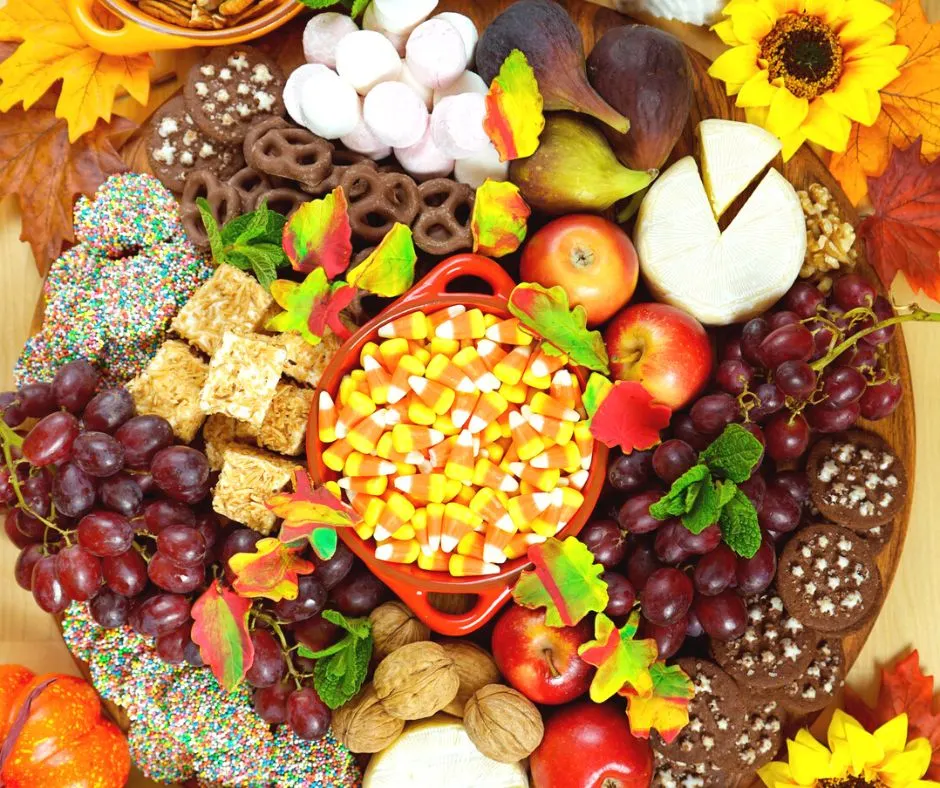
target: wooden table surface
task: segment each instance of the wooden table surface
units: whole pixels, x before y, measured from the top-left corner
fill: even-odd
[[[940,672],[940,629],[935,622],[935,611],[940,609],[940,580],[935,556],[940,555],[940,529],[934,529],[933,514],[940,510],[940,485],[932,477],[932,470],[940,465],[940,356],[940,327],[906,323],[904,330],[910,357],[917,418],[917,462],[912,519],[898,573],[881,614],[862,653],[849,676],[850,683],[868,694],[874,690],[878,667],[901,652],[916,646],[927,672]],[[0,537],[0,663],[19,662],[39,672],[51,671],[76,672],[52,619],[37,608],[30,594],[19,588],[13,580],[13,566],[17,551],[5,538]],[[25,340],[41,284],[29,247],[18,240],[20,220],[16,202],[10,198],[0,201],[0,391],[12,388],[12,368]],[[721,49],[717,40],[701,29],[668,23],[664,26],[704,53],[713,56]],[[892,291],[896,303],[905,304],[915,300],[904,282],[899,280]],[[924,0],[930,20],[940,19],[940,0]],[[128,785],[138,788],[154,784],[134,775]],[[916,301],[926,308],[940,309],[940,304],[919,297]],[[603,4],[614,6],[617,0],[604,0]]]

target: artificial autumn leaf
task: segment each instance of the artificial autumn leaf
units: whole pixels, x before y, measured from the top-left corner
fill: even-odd
[[[629,686],[619,692],[628,699],[627,715],[629,719],[631,732],[639,738],[649,738],[650,730],[655,729],[666,743],[671,743],[689,722],[689,704],[695,693],[694,685],[688,675],[677,665],[667,666],[663,661],[657,661],[648,668],[652,679],[652,691],[646,695],[640,695]]]
[[[313,573],[315,566],[311,563],[303,559],[299,555],[301,548],[290,548],[277,538],[269,537],[257,541],[254,552],[235,553],[229,560],[229,567],[235,576],[231,586],[239,595],[250,598],[263,597],[276,602],[285,599],[291,600],[296,599],[298,592],[298,576]]]
[[[587,414],[588,420],[592,419],[603,401],[613,388],[613,382],[606,377],[595,372],[592,372],[589,377],[582,396],[582,402]]]
[[[543,101],[534,72],[521,49],[513,49],[502,63],[498,74],[493,80],[485,99],[486,111],[483,126],[499,155],[500,162],[531,156],[537,149],[540,135],[544,127]]]
[[[276,303],[285,310],[268,320],[265,327],[276,332],[297,332],[311,345],[319,344],[327,326],[341,339],[349,338],[351,332],[340,318],[340,313],[351,301],[357,290],[342,282],[329,283],[324,268],[316,267],[308,274],[302,283],[279,279],[271,283],[270,292]]]
[[[858,229],[859,236],[864,240],[867,258],[886,287],[890,287],[898,272],[902,272],[913,290],[921,290],[933,299],[940,299],[940,159],[926,165],[921,157],[922,141],[919,137],[904,150],[895,150],[883,175],[869,180],[870,196],[875,211],[863,220]]]
[[[294,493],[281,492],[268,499],[266,503],[267,507],[283,520],[278,538],[283,544],[291,544],[307,539],[321,559],[328,560],[336,550],[336,533],[334,529],[340,527],[351,527],[361,521],[361,516],[325,486],[313,489],[306,471],[294,471]]]
[[[940,780],[940,715],[934,711],[934,676],[924,675],[920,666],[918,650],[913,650],[908,656],[900,660],[891,668],[882,668],[882,680],[876,705],[871,709],[854,690],[846,686],[845,710],[871,732],[901,713],[908,714],[909,738],[927,737],[933,751],[930,766],[926,775],[927,779]]]
[[[346,279],[348,283],[366,291],[382,297],[394,297],[402,294],[412,286],[417,257],[414,247],[411,229],[402,223],[395,223],[375,249],[347,275]]]
[[[866,194],[869,187],[867,178],[881,175],[887,166],[893,149],[907,146],[920,135],[924,137],[923,154],[932,160],[940,151],[940,22],[930,24],[927,20],[920,0],[897,0],[892,5],[896,22],[896,44],[908,47],[910,52],[900,67],[900,75],[880,91],[881,111],[873,125],[869,127],[856,123],[852,127],[846,151],[840,154],[832,154],[829,161],[829,169],[840,183],[851,201],[856,205]]]
[[[637,381],[618,381],[604,398],[591,420],[591,433],[595,439],[610,447],[619,446],[627,453],[636,450],[646,450],[660,442],[659,432],[669,425],[672,410],[668,406],[655,403],[654,397]]]
[[[538,284],[524,282],[514,287],[508,300],[508,310],[531,332],[543,338],[552,346],[554,351],[566,354],[573,363],[605,374],[609,374],[608,357],[602,335],[597,331],[588,330],[586,326],[586,312],[580,304],[570,308],[566,291],[560,285],[548,289]],[[550,345],[546,344],[544,349],[549,350]]]
[[[194,622],[191,635],[193,642],[198,645],[202,659],[211,669],[222,687],[231,692],[243,679],[254,660],[254,647],[249,636],[248,615],[252,602],[215,580],[193,605],[191,613]]]
[[[329,280],[346,271],[352,256],[352,232],[347,209],[347,202],[342,186],[337,186],[333,191],[322,198],[305,203],[291,217],[283,229],[283,248],[294,269],[303,272],[309,272],[318,267],[324,270]]]
[[[513,590],[513,597],[518,605],[530,608],[546,607],[545,622],[550,627],[573,626],[589,613],[603,611],[608,602],[607,584],[601,577],[603,566],[595,561],[593,556],[586,546],[574,537],[569,537],[563,541],[551,537],[543,543],[531,546],[528,551],[528,558],[534,565],[534,570],[523,571]]]
[[[515,252],[525,238],[527,229],[527,220],[531,211],[521,196],[518,187],[509,181],[498,182],[488,178],[477,190],[471,217],[471,228],[474,252],[492,257],[499,257]]]
[[[65,243],[74,241],[73,220],[73,204],[79,193],[91,196],[110,175],[127,170],[115,147],[115,139],[128,133],[134,125],[122,118],[117,118],[110,124],[98,123],[92,131],[70,145],[66,121],[56,118],[52,110],[55,100],[50,95],[28,110],[16,107],[0,115],[0,197],[16,194],[22,214],[21,240],[29,243],[41,273],[45,273],[49,265],[60,253]]]
[[[126,56],[108,55],[93,49],[81,36],[73,23],[65,0],[14,0],[0,10],[0,39],[22,42],[15,52],[0,65],[0,111],[6,112],[20,102],[28,111],[58,80],[62,83],[55,116],[67,119],[69,140],[73,142],[94,128],[99,118],[110,121],[116,92],[122,88],[143,106],[149,100],[151,57],[146,53]],[[95,21],[107,29],[115,26],[116,17],[96,3],[91,11]]]
[[[657,658],[658,651],[655,639],[635,640],[639,624],[639,611],[633,611],[623,628],[619,629],[605,613],[598,613],[594,620],[595,638],[580,646],[578,652],[581,659],[597,668],[590,687],[590,698],[597,703],[602,703],[616,694],[627,684],[639,695],[649,695],[654,688],[650,668]]]

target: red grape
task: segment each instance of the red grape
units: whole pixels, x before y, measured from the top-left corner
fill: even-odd
[[[772,313],[768,318],[768,326],[771,333],[775,330],[786,325],[796,324],[800,322],[800,316],[794,312],[787,310],[782,310]]]
[[[14,526],[19,533],[30,542],[37,542],[43,539],[46,527],[39,519],[27,514],[21,510],[17,509],[8,515],[8,519],[12,520]]]
[[[329,559],[321,559],[314,552],[313,561],[316,567],[314,575],[326,589],[330,590],[340,583],[351,571],[354,561],[354,556],[350,549],[342,542],[338,542],[333,556]]]
[[[735,338],[733,337],[726,340],[726,341],[721,349],[721,361],[742,360],[741,342],[740,338]]]
[[[860,415],[861,407],[859,403],[855,402],[844,407],[834,408],[825,403],[807,408],[805,412],[807,422],[811,428],[821,433],[833,433],[845,431],[853,426],[857,421]]]
[[[693,603],[693,607],[687,614],[687,621],[686,638],[696,638],[704,634],[704,630],[695,612]]]
[[[711,439],[696,430],[692,423],[691,417],[685,413],[675,414],[672,420],[671,425],[673,437],[682,440],[690,445],[694,449],[698,451],[702,451],[711,443]]]
[[[712,524],[697,534],[694,534],[685,527],[681,529],[685,532],[679,534],[679,541],[682,548],[687,552],[693,555],[704,555],[715,549],[721,542],[722,536],[720,528],[717,524]]]
[[[694,593],[692,582],[684,572],[674,568],[666,567],[655,571],[648,579],[640,594],[641,608],[644,617],[652,623],[665,626],[682,619],[692,604]]]
[[[9,427],[14,428],[18,427],[26,420],[27,416],[21,405],[17,394],[13,392],[2,392],[0,395],[0,414],[2,414],[3,420]]]
[[[868,387],[859,402],[861,416],[869,420],[875,421],[888,417],[897,407],[903,394],[903,390],[899,381],[887,380],[887,381]]]
[[[139,595],[146,588],[148,580],[147,564],[136,550],[132,549],[117,555],[105,557],[101,560],[103,576],[106,584],[112,591],[122,596],[131,597]]]
[[[220,555],[220,559],[226,571],[230,571],[228,563],[230,558],[237,553],[250,553],[255,552],[255,545],[262,538],[259,533],[248,528],[237,528],[229,533],[223,544]]]
[[[653,469],[659,478],[670,485],[698,462],[695,450],[685,441],[678,439],[669,439],[660,444],[653,453],[652,458]]]
[[[134,531],[129,521],[123,516],[116,513],[104,511],[96,511],[87,515],[78,523],[77,532],[78,540],[82,547],[93,555],[100,557],[115,556],[126,552],[131,546],[134,536]]]
[[[725,360],[719,364],[716,374],[716,384],[725,392],[734,396],[741,394],[745,389],[749,387],[754,377],[754,369],[743,360]]]
[[[192,592],[201,586],[205,579],[205,567],[186,567],[176,564],[161,553],[156,553],[151,559],[147,567],[148,575],[155,585],[165,590],[178,594],[184,594]]]
[[[604,611],[609,617],[616,618],[627,616],[633,607],[637,596],[636,591],[628,579],[621,574],[605,570],[601,577],[607,584],[607,588],[609,601]]]
[[[16,499],[16,492],[13,486],[9,469],[3,466],[0,470],[0,506],[10,506]]]
[[[758,385],[754,392],[757,403],[749,412],[749,418],[756,422],[761,422],[769,416],[781,410],[785,404],[785,400],[784,396],[774,383],[763,383]]]
[[[612,461],[608,469],[608,479],[612,487],[619,491],[629,493],[640,491],[648,485],[652,468],[651,461],[651,453],[647,451],[634,451],[628,454],[621,455]]]
[[[162,499],[147,504],[143,512],[144,521],[149,532],[157,536],[166,527],[177,524],[192,526],[196,526],[196,517],[191,508],[180,502]]]
[[[777,413],[770,417],[764,427],[767,453],[776,461],[796,459],[805,453],[809,445],[810,431],[806,420],[801,414]]]
[[[825,405],[835,408],[841,408],[858,401],[865,391],[867,386],[867,382],[864,376],[855,368],[846,366],[827,367],[822,376],[822,385],[821,392],[825,398]]]
[[[742,358],[753,366],[762,367],[764,363],[760,351],[760,346],[764,339],[769,333],[769,325],[765,319],[758,317],[750,320],[743,326],[741,334],[740,345]]]
[[[95,395],[86,406],[82,414],[82,420],[86,430],[111,434],[126,421],[135,415],[135,407],[133,399],[129,392],[123,387],[119,387],[105,390]]]
[[[102,581],[102,571],[99,559],[85,550],[79,545],[73,545],[62,549],[55,557],[56,561],[55,565],[56,573],[66,595],[76,601],[86,601],[92,598],[98,591]]]
[[[834,280],[832,288],[832,297],[835,303],[844,310],[848,311],[860,307],[871,307],[874,303],[877,294],[875,288],[866,280],[858,274],[845,274]]]
[[[806,361],[793,360],[783,362],[774,370],[774,378],[777,388],[785,395],[801,401],[809,399],[815,390],[817,377],[815,372]]]
[[[825,304],[825,296],[817,287],[805,282],[796,282],[785,297],[784,301],[787,309],[795,313],[802,319],[813,317]]]
[[[747,625],[747,614],[744,600],[730,589],[713,596],[697,596],[694,603],[693,610],[705,633],[716,640],[723,641],[734,640],[743,634]]]
[[[22,386],[18,389],[17,396],[20,406],[27,417],[34,418],[42,418],[57,410],[56,400],[50,383],[30,383]]]
[[[254,708],[259,717],[267,723],[273,725],[284,724],[287,720],[287,702],[293,691],[293,685],[277,684],[270,687],[256,689],[253,695]]]
[[[306,687],[293,692],[287,700],[287,723],[296,736],[305,740],[314,740],[323,737],[329,729],[331,720],[331,713],[329,708],[321,699],[313,687]]]
[[[184,566],[200,566],[204,561],[207,551],[205,540],[201,533],[192,527],[184,525],[172,525],[160,531],[156,541],[158,551],[175,563]]]
[[[678,519],[670,519],[663,522],[662,526],[657,530],[654,541],[654,545],[657,557],[665,564],[677,565],[690,557],[692,553],[686,549],[683,543],[684,536],[683,532],[689,533]]]
[[[629,533],[634,534],[648,533],[659,528],[663,521],[657,519],[649,514],[649,507],[656,502],[663,496],[663,492],[659,490],[651,490],[628,498],[621,507],[618,513],[618,520],[621,527]]]
[[[862,371],[873,370],[877,367],[878,362],[877,349],[873,346],[863,342],[859,342],[851,348],[843,352],[836,360],[836,364],[844,366],[849,366]]]
[[[811,490],[809,481],[805,472],[796,470],[787,470],[783,471],[778,471],[774,480],[777,485],[784,488],[797,503],[802,506],[809,500]]]
[[[81,517],[94,506],[96,494],[94,482],[75,462],[68,462],[60,467],[53,484],[53,500],[58,512],[70,517]]]
[[[294,623],[291,628],[297,641],[302,643],[312,651],[316,652],[324,649],[336,641],[339,628],[331,622],[323,618],[321,613],[307,619]]]
[[[204,487],[208,479],[209,471],[208,461],[203,453],[185,446],[174,446],[160,450],[153,458],[150,470],[158,487],[171,498],[185,502],[193,502],[190,492]]]
[[[758,549],[754,556],[750,558],[738,557],[736,573],[737,585],[737,593],[744,596],[748,596],[762,592],[770,586],[776,574],[777,560],[773,544],[765,538]]]
[[[124,472],[120,472],[115,475],[101,481],[98,488],[99,499],[102,505],[129,518],[138,515],[145,495],[133,477]]]
[[[145,469],[149,467],[155,454],[173,442],[173,435],[172,428],[166,420],[157,416],[148,415],[133,417],[120,426],[115,433],[115,437],[123,445],[125,452],[125,467],[136,469]]]
[[[60,463],[68,459],[71,453],[73,444],[79,433],[79,421],[69,412],[55,412],[41,419],[30,431],[24,440],[22,448],[24,457],[33,465],[39,467]]]
[[[106,588],[99,591],[97,595],[89,602],[88,609],[95,622],[105,629],[117,628],[127,623],[130,610],[130,600]]]
[[[255,629],[250,635],[254,648],[254,659],[245,676],[246,680],[251,686],[259,688],[271,686],[281,681],[286,672],[286,665],[281,646],[269,630]]]
[[[298,583],[298,593],[297,598],[293,600],[283,599],[276,603],[274,610],[279,618],[288,622],[294,622],[309,618],[321,612],[325,605],[327,598],[327,592],[323,585],[312,575],[300,576]],[[363,615],[362,611],[348,614],[351,615]]]
[[[656,555],[652,539],[646,538],[634,544],[626,563],[627,577],[638,592],[644,587],[650,575],[662,566]]]
[[[836,334],[830,325],[820,320],[812,320],[807,325],[813,335],[814,348],[811,360],[817,360],[824,357],[835,346]]]
[[[364,567],[360,567],[350,572],[344,580],[330,591],[330,599],[333,605],[343,614],[349,616],[365,616],[389,598],[389,591],[383,583]],[[301,579],[313,579],[311,575]]]
[[[766,482],[763,477],[758,474],[755,474],[737,486],[744,493],[758,512],[762,507],[764,495],[766,491]]]
[[[73,460],[81,469],[91,476],[98,478],[110,477],[122,469],[124,461],[124,447],[113,437],[105,433],[91,431],[82,433],[75,441],[73,445]]]
[[[809,329],[798,323],[792,323],[777,328],[770,332],[760,344],[760,353],[765,366],[770,369],[774,369],[784,362],[791,360],[800,360],[805,361],[811,358],[815,348],[813,336]]]
[[[740,407],[736,399],[729,394],[722,392],[702,396],[691,408],[690,415],[694,428],[699,432],[706,435],[716,435],[722,431],[724,427],[736,420],[740,414]]]
[[[791,495],[786,487],[772,480],[767,486],[761,509],[758,515],[759,523],[763,528],[780,533],[787,533],[796,529],[799,525],[802,513],[800,504]]]
[[[893,336],[897,326],[896,323],[879,329],[864,336],[862,340],[871,345],[877,346],[885,344],[890,341]],[[891,302],[883,296],[879,295],[875,300],[872,308],[879,323],[894,316],[895,312]]]
[[[625,555],[625,546],[624,537],[619,526],[614,520],[595,520],[588,523],[578,535],[578,539],[591,551],[595,560],[606,569],[611,569],[622,561]]]
[[[57,404],[76,415],[80,414],[91,399],[98,387],[100,376],[95,367],[86,360],[76,360],[67,363],[58,369],[52,382],[52,388]]]
[[[137,611],[139,617],[142,634],[155,637],[166,633],[190,622],[190,603],[186,597],[175,594],[163,593],[150,597],[141,603]]]
[[[155,650],[163,662],[170,664],[182,664],[185,660],[185,648],[191,639],[190,635],[192,627],[191,623],[187,622],[181,626],[157,636],[155,643]]]
[[[683,616],[670,624],[664,626],[645,621],[641,633],[643,638],[651,638],[656,641],[659,659],[667,659],[675,655],[682,646],[687,634],[688,626],[688,616]]]
[[[31,585],[33,597],[40,608],[47,613],[56,614],[63,612],[71,601],[66,594],[56,571],[56,561],[55,556],[43,556],[35,563],[31,580]]]
[[[194,667],[204,667],[205,663],[202,657],[199,647],[191,640],[184,645],[184,656],[187,663]]]
[[[36,564],[45,554],[44,548],[38,544],[29,544],[22,548],[17,557],[14,568],[14,576],[15,580],[20,587],[27,591],[31,590],[32,584],[32,576],[33,570]]]
[[[706,596],[716,596],[734,585],[736,577],[736,554],[725,544],[720,544],[714,550],[700,558],[693,571],[693,577],[695,588],[699,594]]]
[[[42,537],[34,539],[22,533],[17,526],[18,521],[22,513],[18,510],[7,511],[4,521],[4,530],[7,536],[14,546],[21,550],[26,548],[32,544],[40,541]],[[31,518],[37,523],[42,526],[40,521]]]
[[[51,512],[53,477],[45,467],[38,472],[30,476],[20,484],[20,490],[28,511],[37,517],[48,518]],[[92,488],[92,500],[94,493]]]

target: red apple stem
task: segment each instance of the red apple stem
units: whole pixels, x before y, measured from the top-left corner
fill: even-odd
[[[551,648],[543,648],[543,654],[549,667],[550,672],[553,678],[558,678],[561,674],[554,663],[553,658],[553,652]]]

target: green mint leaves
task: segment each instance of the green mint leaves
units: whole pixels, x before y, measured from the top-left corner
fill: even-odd
[[[314,686],[321,699],[332,709],[340,707],[359,691],[366,677],[373,648],[370,618],[347,618],[334,610],[323,610],[322,617],[346,631],[346,635],[328,648],[314,652],[301,644],[298,649],[299,655],[317,660],[314,669]]]
[[[657,519],[680,518],[684,526],[695,535],[717,522],[725,542],[739,555],[750,559],[761,545],[761,535],[756,510],[746,495],[737,488],[737,484],[747,480],[761,459],[763,448],[760,442],[739,424],[730,424],[699,456],[699,462],[676,480],[666,494],[650,507],[650,514]]]
[[[270,285],[277,277],[276,270],[290,263],[282,247],[282,236],[286,218],[277,212],[268,209],[265,201],[255,211],[236,217],[220,228],[213,215],[207,201],[203,198],[198,198],[197,205],[209,238],[212,255],[218,264],[227,263],[240,269],[252,271],[265,289],[270,289]]]
[[[339,4],[346,8],[350,16],[354,19],[360,16],[368,6],[371,0],[299,0],[303,5],[316,10],[324,9]]]

